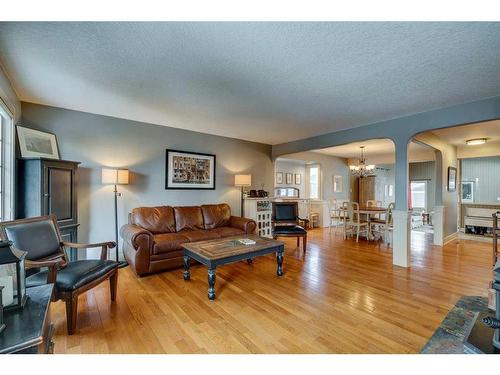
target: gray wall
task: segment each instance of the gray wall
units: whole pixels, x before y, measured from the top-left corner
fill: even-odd
[[[277,185],[275,181],[275,187],[293,187],[299,189],[299,198],[306,198],[306,177],[305,175],[306,171],[306,167],[304,163],[300,161],[282,160],[276,160],[275,165],[275,172],[283,172],[283,184],[278,184]],[[293,177],[292,184],[286,184],[286,173],[292,173]],[[296,186],[295,182],[295,174],[301,174],[301,184]],[[274,192],[271,192],[271,196],[274,196]]]
[[[126,222],[127,214],[132,208],[143,205],[196,205],[204,203],[226,202],[230,204],[234,214],[239,215],[240,190],[234,186],[234,173],[251,173],[253,186],[259,189],[262,183],[269,191],[273,186],[273,164],[271,160],[271,146],[183,130],[63,109],[22,102],[22,123],[27,126],[57,134],[61,158],[81,162],[79,173],[78,198],[80,230],[79,228],[80,241],[112,240],[114,235],[113,216],[113,199],[112,186],[101,186],[101,166],[129,168],[132,174],[130,185],[118,187],[123,194],[119,202],[119,221],[120,225]],[[216,172],[216,191],[188,190],[165,190],[165,152],[167,148],[196,152],[216,154],[217,159]]]
[[[435,194],[436,186],[435,175],[436,171],[435,170],[436,166],[434,161],[427,162],[418,162],[409,164],[409,175],[410,181],[421,180],[427,181],[427,209],[429,212],[433,210],[435,205]]]
[[[462,181],[474,181],[474,203],[491,203],[498,204],[500,201],[500,156],[490,157],[465,159],[462,160]]]

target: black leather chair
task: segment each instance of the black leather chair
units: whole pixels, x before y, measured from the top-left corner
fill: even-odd
[[[27,274],[26,283],[27,288],[49,283],[55,283],[53,300],[64,300],[66,304],[67,326],[68,335],[72,335],[75,331],[77,324],[77,316],[78,296],[108,279],[110,280],[110,288],[111,300],[115,301],[116,296],[118,272],[118,262],[106,260],[108,250],[116,246],[115,242],[107,242],[91,244],[75,244],[77,243],[62,242],[55,215],[51,215],[0,223],[0,235],[1,239],[12,241],[14,246],[19,249],[27,252],[25,264]],[[100,260],[81,260],[70,263],[63,248],[95,248],[102,247]]]
[[[306,252],[307,238],[307,232],[303,227],[298,224],[301,222],[306,222],[307,220],[298,217],[298,202],[272,202],[272,230],[273,238],[282,237],[297,237],[297,246],[300,246],[300,238],[303,238],[303,251]]]

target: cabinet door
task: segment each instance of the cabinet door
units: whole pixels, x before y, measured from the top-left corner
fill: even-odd
[[[60,226],[72,224],[76,224],[76,185],[75,181],[76,175],[76,168],[70,163],[54,163],[48,162],[44,164],[44,211],[44,215],[54,214],[56,215]]]

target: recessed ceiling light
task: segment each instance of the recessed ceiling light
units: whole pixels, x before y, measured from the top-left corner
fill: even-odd
[[[466,144],[469,145],[478,145],[485,144],[487,140],[486,138],[476,138],[478,139],[474,139],[466,140]]]

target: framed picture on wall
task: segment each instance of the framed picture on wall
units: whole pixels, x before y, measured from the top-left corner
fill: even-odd
[[[53,134],[32,129],[20,126],[16,126],[17,134],[22,158],[39,158],[60,159],[56,136]]]
[[[276,184],[283,184],[283,172],[276,172]]]
[[[342,192],[342,183],[343,181],[342,176],[333,176],[333,191],[337,193],[338,192]]]
[[[293,184],[293,174],[291,173],[286,173],[286,184],[291,185],[289,184]]]
[[[301,174],[299,173],[300,174],[296,174],[294,175],[295,179],[295,183],[296,185],[300,185],[301,183]]]
[[[447,189],[449,192],[453,192],[456,191],[456,185],[457,169],[454,167],[448,167],[448,178]]]
[[[462,203],[473,203],[474,201],[474,182],[472,181],[468,181],[466,182],[462,182],[461,185],[461,194],[462,200],[461,198]]]
[[[208,190],[215,190],[216,156],[211,154],[192,153],[183,151],[173,150],[166,149],[166,189],[185,189]]]

